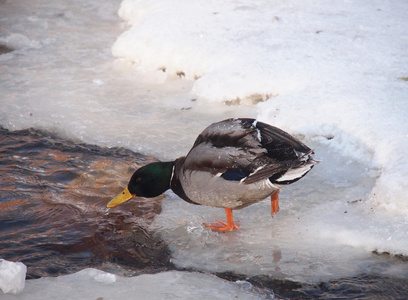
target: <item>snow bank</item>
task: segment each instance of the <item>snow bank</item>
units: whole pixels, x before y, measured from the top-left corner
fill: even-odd
[[[235,283],[231,283],[213,276],[199,273],[182,272],[176,271],[165,272],[153,275],[142,275],[134,277],[124,277],[118,276],[95,269],[86,269],[77,273],[69,275],[52,278],[43,278],[27,281],[26,287],[22,293],[16,296],[2,296],[2,300],[43,300],[66,299],[150,299],[154,300],[171,299],[208,299],[209,295],[213,299],[263,299],[262,295],[241,288],[243,284]]]
[[[19,262],[10,262],[0,258],[0,289],[5,293],[17,294],[21,292],[24,288],[25,284],[25,279],[27,268],[23,263]]]
[[[177,74],[196,79],[192,90],[193,94],[211,101],[231,101],[244,99],[253,96],[257,102],[273,95],[296,89],[303,85],[305,80],[299,75],[299,67],[293,62],[287,61],[280,45],[271,40],[273,31],[280,29],[277,9],[266,3],[261,4],[245,3],[206,1],[162,1],[156,2],[124,0],[118,13],[131,27],[118,38],[112,49],[113,55],[133,62],[147,70],[164,70],[170,76]],[[281,59],[285,60],[285,64],[278,63]],[[271,54],[271,48],[276,50]]]

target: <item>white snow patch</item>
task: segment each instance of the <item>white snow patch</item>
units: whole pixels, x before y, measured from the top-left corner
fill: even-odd
[[[5,293],[18,294],[24,289],[25,285],[25,279],[27,268],[23,263],[19,262],[11,262],[0,258],[0,289]]]

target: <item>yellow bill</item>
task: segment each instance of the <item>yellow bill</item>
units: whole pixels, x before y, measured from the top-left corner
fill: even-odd
[[[109,208],[115,207],[136,197],[136,195],[132,195],[129,191],[127,187],[123,190],[123,191],[108,203],[107,206]]]

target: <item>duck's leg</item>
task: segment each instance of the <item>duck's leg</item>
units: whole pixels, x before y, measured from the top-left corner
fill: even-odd
[[[279,194],[280,190],[278,188],[271,196],[271,213],[272,217],[275,213],[279,212]]]
[[[204,225],[210,228],[215,231],[233,231],[234,229],[238,230],[239,228],[239,223],[235,224],[234,225],[233,218],[232,209],[230,208],[225,208],[226,215],[227,219],[227,223],[226,223],[219,221],[215,222],[217,223],[210,224],[204,223]]]

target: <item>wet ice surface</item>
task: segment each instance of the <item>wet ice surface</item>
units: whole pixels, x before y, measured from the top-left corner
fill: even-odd
[[[379,250],[382,244],[393,242],[400,247],[404,247],[404,232],[395,233],[392,237],[395,241],[390,241],[389,228],[378,228],[375,233],[365,228],[374,226],[369,216],[374,214],[372,209],[366,211],[364,205],[365,197],[370,191],[375,183],[377,172],[367,169],[364,165],[321,146],[311,143],[318,152],[318,158],[322,160],[305,178],[294,184],[282,188],[280,195],[280,212],[272,218],[270,214],[270,201],[266,200],[241,210],[234,212],[234,220],[240,221],[241,225],[239,232],[229,233],[214,233],[202,224],[219,220],[225,220],[225,210],[188,204],[170,192],[163,203],[163,210],[149,229],[157,232],[167,242],[172,253],[172,261],[176,266],[185,268],[202,269],[212,272],[222,272],[229,271],[251,275],[269,274],[277,278],[284,278],[302,282],[317,282],[345,276],[354,276],[361,273],[386,274],[403,277],[408,276],[407,264],[396,265],[392,262],[386,263],[370,251]]]

